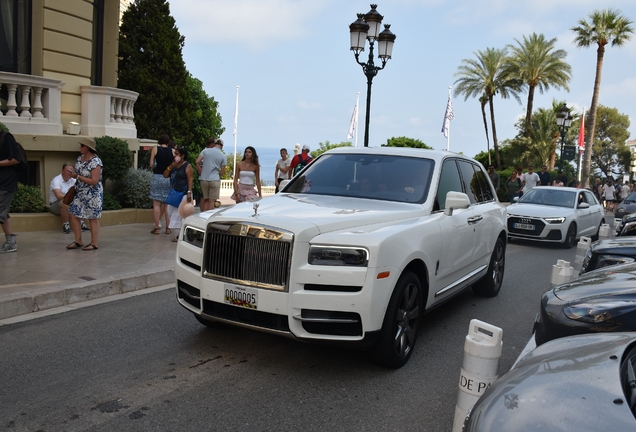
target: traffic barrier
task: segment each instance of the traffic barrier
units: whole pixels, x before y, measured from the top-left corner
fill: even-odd
[[[469,331],[465,339],[463,361],[460,374],[458,395],[452,432],[458,432],[462,430],[464,421],[468,413],[482,394],[495,382],[498,376],[499,361],[502,353],[502,329],[476,319],[470,321]]]
[[[611,233],[611,232],[609,224],[602,224],[600,228],[599,229],[599,238],[605,239],[610,237]]]
[[[590,246],[591,242],[591,237],[582,236],[579,241],[577,245],[574,267],[575,271],[577,272],[581,270],[583,261],[584,261],[585,255]]]
[[[552,269],[551,278],[551,287],[569,282],[574,275],[574,268],[570,266],[570,262],[563,260],[558,260],[556,265],[553,265]]]

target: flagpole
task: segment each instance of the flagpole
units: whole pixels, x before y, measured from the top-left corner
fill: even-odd
[[[237,143],[237,129],[238,123],[237,125],[238,119],[238,101],[239,87],[237,84],[236,89],[236,101],[235,105],[234,124],[234,128],[233,132],[234,138],[234,150],[233,173],[233,180],[236,179],[236,165]]]
[[[358,147],[358,129],[359,109],[359,100],[360,92],[357,92],[356,107],[356,116],[355,123],[356,127],[355,134],[355,147]]]
[[[447,144],[446,151],[449,151],[450,149],[450,122],[449,120],[448,125]],[[448,89],[448,96],[450,102],[451,98],[451,86],[449,86]]]

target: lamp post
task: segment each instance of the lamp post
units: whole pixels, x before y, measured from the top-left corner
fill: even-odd
[[[366,14],[357,14],[358,19],[349,26],[350,30],[351,49],[354,53],[356,62],[362,67],[364,73],[367,78],[367,89],[366,112],[364,142],[364,146],[368,147],[369,120],[370,116],[371,87],[373,78],[377,75],[378,71],[384,69],[387,61],[391,58],[393,46],[396,36],[389,29],[391,25],[385,24],[384,29],[381,33],[380,28],[382,22],[383,16],[376,11],[377,4],[371,4],[371,10]],[[366,63],[360,62],[359,57],[360,53],[364,51],[366,40],[369,40],[369,55]],[[376,39],[378,43],[378,56],[381,60],[382,66],[375,66],[374,59],[374,46]]]
[[[566,134],[571,125],[572,121],[572,117],[570,113],[570,109],[564,103],[557,116],[556,122],[560,132],[561,138],[560,158],[559,163],[559,171],[562,171],[563,165],[563,161],[564,143]]]

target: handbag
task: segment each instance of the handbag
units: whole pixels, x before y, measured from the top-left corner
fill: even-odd
[[[62,200],[63,203],[67,206],[71,204],[74,198],[76,190],[76,188],[73,184],[66,193]]]
[[[185,192],[181,191],[177,191],[171,187],[168,195],[165,202],[167,204],[178,208],[185,194]]]

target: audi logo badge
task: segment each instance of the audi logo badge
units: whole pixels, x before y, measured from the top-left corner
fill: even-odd
[[[519,222],[526,224],[528,224],[532,222],[532,220],[531,219],[527,219],[523,218],[519,220],[521,221]]]

